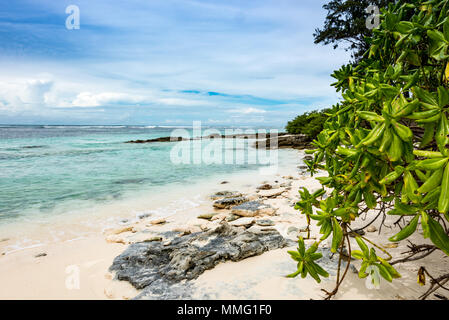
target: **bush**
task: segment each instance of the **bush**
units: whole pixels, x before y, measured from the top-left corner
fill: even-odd
[[[331,195],[323,201],[324,188],[312,194],[306,189],[300,190],[301,199],[295,207],[306,215],[308,222],[315,220],[321,228],[322,237],[306,251],[301,237],[298,250],[290,253],[298,263],[298,270],[290,276],[311,276],[319,282],[321,276],[326,278],[329,274],[318,265],[321,254],[316,252],[321,242],[332,235],[332,246],[331,251],[340,255],[339,264],[350,259],[343,251],[344,246],[354,258],[362,260],[359,277],[368,277],[374,285],[378,285],[381,277],[390,282],[401,275],[392,267],[396,263],[419,259],[435,251],[441,251],[449,255],[448,221],[449,222],[449,126],[447,115],[449,108],[449,51],[449,0],[439,0],[427,1],[418,0],[409,2],[399,1],[382,12],[380,28],[374,30],[369,50],[358,64],[344,66],[332,75],[337,81],[332,85],[342,93],[343,101],[333,108],[323,130],[312,143],[315,149],[308,152],[314,155],[314,160],[306,163],[313,175],[318,169],[327,171],[328,176],[317,178],[323,186],[329,188]],[[375,243],[369,242],[370,247],[351,225],[366,212],[368,221],[387,215],[395,215],[404,227],[399,233],[388,240],[396,242],[403,241],[416,232],[419,224],[423,231],[423,237],[430,240],[433,245],[412,245],[410,255],[394,262],[388,252]],[[431,287],[422,297],[426,297],[449,279],[449,274],[432,277]],[[348,270],[349,262],[343,272],[339,267],[335,290],[327,293],[329,299],[336,293]],[[355,236],[360,250],[351,250],[348,239],[351,234]],[[423,285],[427,271],[422,267],[418,273],[418,282]],[[381,250],[384,258],[379,257],[375,249]]]
[[[311,139],[316,137],[323,129],[323,123],[327,120],[328,116],[325,114],[330,110],[324,110],[322,111],[317,111],[307,112],[303,114],[296,117],[295,119],[288,122],[286,127],[286,131],[291,134],[305,134]]]

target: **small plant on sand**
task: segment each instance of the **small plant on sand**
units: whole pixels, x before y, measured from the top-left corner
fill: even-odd
[[[307,216],[307,221],[316,220],[322,236],[309,250],[305,251],[304,241],[300,238],[298,252],[289,252],[298,263],[298,269],[292,276],[309,274],[317,280],[328,275],[319,265],[317,249],[320,242],[332,236],[332,252],[339,254],[336,288],[325,296],[329,299],[336,294],[349,269],[350,256],[362,260],[359,276],[363,278],[367,277],[376,286],[382,278],[390,282],[401,276],[393,266],[398,263],[421,259],[439,250],[449,256],[449,119],[449,0],[437,0],[427,1],[418,0],[414,1],[398,1],[383,9],[380,18],[381,23],[369,40],[370,48],[357,64],[344,66],[332,75],[337,81],[332,85],[342,94],[343,100],[332,109],[323,129],[312,143],[314,149],[307,152],[313,155],[313,161],[305,161],[313,175],[318,170],[325,170],[328,176],[317,178],[330,195],[323,200],[323,191],[313,193],[303,190],[296,208]],[[394,261],[387,251],[362,236],[361,231],[377,219],[385,220],[386,215],[398,216],[396,223],[402,230],[388,240],[395,242],[403,241],[416,232],[419,226],[423,230],[422,237],[430,240],[432,244],[415,244],[410,242],[410,251],[404,258]],[[423,266],[418,273],[418,282],[424,286],[426,275],[431,278],[429,290],[420,298],[426,298],[438,288],[449,290],[445,285],[449,280],[449,274],[432,277]],[[366,226],[356,229],[352,225],[363,216],[367,216]],[[349,238],[355,236],[360,250],[351,248]],[[343,261],[348,262],[342,271]]]

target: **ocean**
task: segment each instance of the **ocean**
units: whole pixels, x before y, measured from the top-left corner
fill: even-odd
[[[140,196],[154,195],[176,189],[179,194],[206,180],[213,178],[217,179],[241,172],[254,172],[270,165],[266,163],[253,163],[246,160],[241,162],[227,163],[174,163],[170,153],[178,142],[162,142],[142,144],[124,143],[129,140],[148,139],[169,136],[176,127],[117,126],[8,126],[0,126],[0,225],[20,221],[28,221],[33,218],[44,219],[48,217],[61,216],[74,210],[81,211],[97,206],[129,199]],[[246,140],[243,145],[223,146],[229,152],[241,149],[245,151],[251,148],[252,141]],[[284,157],[294,161],[295,156],[291,151],[279,150],[280,163]],[[203,150],[211,141],[205,141],[199,145]],[[192,128],[184,128],[188,133],[192,133]],[[214,128],[223,133],[225,128]]]

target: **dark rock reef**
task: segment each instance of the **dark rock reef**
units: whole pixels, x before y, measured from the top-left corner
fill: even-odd
[[[181,237],[176,237],[167,245],[160,242],[141,242],[130,245],[122,254],[115,258],[110,270],[116,272],[116,279],[129,281],[135,288],[144,290],[137,298],[175,299],[180,297],[188,298],[188,281],[196,278],[204,272],[227,260],[238,261],[253,256],[259,255],[269,250],[286,247],[288,242],[273,228],[263,232],[255,232],[232,226],[224,222],[213,230],[196,233]]]

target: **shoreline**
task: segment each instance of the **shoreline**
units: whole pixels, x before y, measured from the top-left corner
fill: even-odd
[[[143,291],[135,289],[129,282],[114,280],[114,274],[108,271],[114,259],[124,251],[131,242],[153,241],[155,237],[169,231],[180,230],[191,232],[200,232],[219,223],[218,218],[211,221],[197,217],[214,212],[218,216],[224,217],[230,214],[230,209],[213,209],[213,200],[207,197],[219,191],[235,191],[255,197],[276,209],[275,214],[260,217],[272,221],[276,230],[285,238],[294,241],[305,224],[305,218],[291,206],[298,198],[298,188],[305,186],[312,189],[321,187],[315,179],[302,175],[298,168],[305,153],[297,151],[299,161],[282,168],[284,175],[279,173],[270,177],[259,176],[255,173],[240,176],[244,181],[232,182],[239,174],[228,176],[209,182],[200,204],[164,217],[151,215],[129,220],[125,223],[91,232],[84,237],[53,241],[37,246],[0,255],[0,299],[132,299]],[[322,299],[322,288],[333,290],[335,273],[332,269],[336,262],[325,255],[326,266],[332,276],[318,285],[313,279],[287,279],[286,275],[295,271],[296,263],[287,255],[287,250],[295,250],[295,246],[272,250],[237,262],[226,261],[203,273],[190,282],[193,298],[200,299]],[[416,273],[421,264],[430,265],[434,274],[449,269],[449,259],[443,255],[433,254],[416,263],[398,264],[398,270],[402,275],[402,282],[387,283],[383,281],[379,290],[371,290],[366,287],[364,279],[359,279],[353,268],[359,268],[359,262],[355,261],[336,299],[415,299],[426,290],[416,283]],[[397,230],[388,219],[387,222],[392,228],[383,230],[382,238],[375,232],[364,235],[375,242],[385,246],[387,236],[395,234]],[[396,258],[407,250],[406,243],[399,243],[397,247],[386,249]],[[256,190],[263,182],[284,187],[262,190]],[[74,275],[79,276],[79,289],[70,287]],[[319,228],[312,224],[311,235],[316,238],[319,234]],[[167,221],[162,224],[151,223],[162,218]],[[0,248],[4,249],[8,242],[0,240]],[[328,244],[323,242],[321,250],[328,250]],[[220,180],[228,180],[227,184],[221,184]],[[378,228],[380,220],[372,224]],[[279,194],[275,191],[281,188],[283,192]],[[308,246],[314,240],[306,240]],[[55,234],[46,234],[50,239]]]

